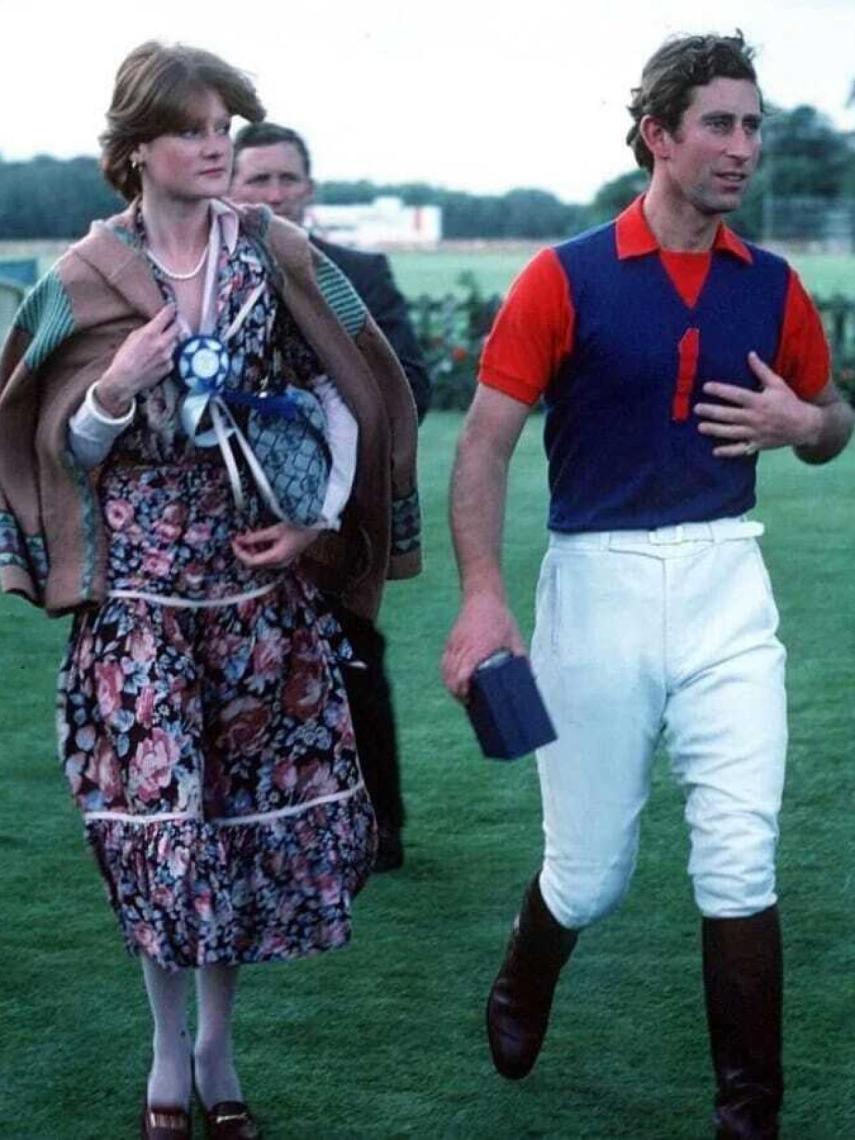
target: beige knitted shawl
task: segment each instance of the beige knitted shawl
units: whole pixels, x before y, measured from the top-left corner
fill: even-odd
[[[89,385],[102,375],[127,333],[154,317],[164,301],[135,235],[132,205],[125,213],[93,225],[88,236],[72,246],[26,298],[0,356],[0,583],[5,591],[18,592],[53,615],[102,602],[105,595],[105,538],[98,495],[98,470],[86,473],[67,447],[67,425]],[[420,570],[419,511],[415,480],[416,416],[409,385],[391,349],[342,272],[310,245],[302,231],[260,207],[236,207],[245,233],[256,241],[278,292],[359,422],[359,440],[356,480],[339,532],[322,535],[303,559],[304,570],[355,612],[372,619],[377,613],[385,577],[410,577]]]

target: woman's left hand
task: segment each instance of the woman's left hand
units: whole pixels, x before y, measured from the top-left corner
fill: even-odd
[[[293,562],[319,537],[320,531],[300,528],[282,522],[273,526],[239,535],[232,540],[233,549],[238,559],[248,566],[255,567],[284,567]]]

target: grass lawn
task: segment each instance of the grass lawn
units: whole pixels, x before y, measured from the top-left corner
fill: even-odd
[[[855,298],[855,257],[842,255],[802,254],[788,258],[802,278],[807,288],[818,297],[824,299],[836,294],[841,294],[850,298]]]
[[[238,1014],[238,1047],[245,1087],[271,1140],[491,1138],[698,1140],[709,1135],[711,1081],[703,1023],[697,923],[685,871],[687,851],[679,797],[660,762],[643,830],[642,855],[631,896],[619,914],[585,935],[560,988],[549,1039],[534,1074],[520,1085],[503,1082],[491,1070],[483,1034],[483,1002],[524,884],[537,865],[540,847],[537,781],[531,759],[508,765],[480,759],[464,716],[439,687],[436,662],[456,605],[456,581],[445,526],[446,486],[458,416],[436,412],[423,427],[422,475],[428,562],[420,580],[390,585],[383,617],[396,681],[409,818],[405,869],[373,880],[356,903],[354,943],[348,950],[292,965],[245,970]],[[133,1137],[148,1061],[148,1017],[137,965],[126,958],[53,754],[52,690],[64,629],[8,598],[0,604],[3,778],[0,823],[3,917],[0,1135],[25,1140],[121,1140]],[[792,734],[790,777],[782,823],[780,878],[787,966],[787,1098],[783,1140],[830,1140],[855,1136],[853,872],[855,593],[852,571],[854,451],[828,468],[806,468],[784,452],[763,457],[760,516],[767,522],[766,549],[789,649]],[[536,420],[522,438],[513,472],[506,564],[515,609],[527,627],[534,577],[544,541],[544,478]]]
[[[458,278],[465,272],[473,273],[485,295],[504,294],[515,276],[541,246],[537,243],[520,244],[510,248],[487,247],[469,251],[448,247],[433,251],[408,251],[394,252],[389,255],[396,279],[403,293],[412,299],[421,295],[439,296],[459,290]],[[802,276],[808,288],[822,298],[838,293],[855,298],[855,256],[815,254],[794,256],[789,259]],[[64,249],[66,243],[53,241],[39,242],[0,242],[0,258],[37,256],[41,273],[45,272]]]
[[[426,252],[414,251],[391,253],[390,258],[396,279],[405,295],[414,298],[424,294],[435,296],[460,290],[458,279],[463,272],[473,272],[484,295],[504,294],[514,277],[540,247],[534,243],[530,248],[488,249],[467,252],[453,249]],[[855,257],[839,255],[797,255],[789,258],[811,292],[824,299],[838,293],[855,298]]]
[[[528,247],[484,249],[466,251],[447,247],[434,251],[403,251],[390,253],[389,257],[397,283],[406,297],[415,298],[422,295],[439,296],[460,290],[459,279],[463,273],[473,273],[484,295],[505,294],[512,280],[541,246],[535,243]]]

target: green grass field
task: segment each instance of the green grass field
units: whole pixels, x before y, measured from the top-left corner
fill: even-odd
[[[432,251],[402,251],[389,254],[395,277],[404,295],[413,298],[423,295],[438,296],[459,290],[459,279],[463,273],[473,273],[484,295],[504,294],[515,276],[540,247],[534,244],[510,249],[484,249],[465,251],[451,248]]]
[[[347,950],[302,963],[245,970],[238,1012],[238,1043],[244,1086],[271,1140],[403,1139],[696,1140],[709,1136],[711,1084],[703,1022],[697,921],[686,876],[687,847],[679,797],[660,762],[643,829],[641,861],[630,897],[620,913],[585,935],[560,987],[549,1038],[535,1073],[520,1085],[503,1082],[491,1070],[483,1034],[483,1003],[523,886],[537,865],[540,847],[537,780],[530,758],[508,765],[481,759],[462,713],[441,690],[437,660],[456,606],[457,587],[445,524],[447,479],[459,417],[437,412],[423,426],[422,469],[427,561],[422,578],[389,586],[383,617],[396,682],[409,818],[405,869],[373,880],[356,903],[354,943]],[[52,712],[54,672],[65,630],[12,598],[0,603],[3,774],[0,833],[3,930],[0,1135],[21,1140],[122,1140],[133,1137],[148,1061],[149,1026],[138,965],[125,958],[76,814],[54,760]],[[855,876],[853,872],[855,593],[852,566],[854,451],[826,468],[806,468],[784,452],[763,457],[760,516],[767,522],[765,546],[790,651],[791,759],[782,830],[780,881],[786,952],[787,1101],[782,1140],[850,1140],[855,1134],[853,999]],[[515,609],[528,629],[533,582],[544,541],[544,477],[536,419],[523,436],[513,471],[505,566]]]
[[[534,245],[507,250],[490,248],[468,252],[446,249],[430,252],[397,252],[390,255],[396,279],[407,297],[416,297],[422,294],[439,295],[459,289],[458,281],[461,274],[470,272],[474,274],[483,292],[488,295],[496,293],[503,295],[513,279],[539,247]],[[838,293],[855,298],[855,256],[817,255],[791,255],[790,260],[802,277],[808,289],[822,299]]]
[[[417,251],[395,252],[389,255],[396,279],[405,295],[413,298],[424,294],[435,296],[457,291],[460,274],[473,272],[484,294],[504,294],[513,278],[540,247],[534,243],[530,245],[521,244],[510,249],[492,247],[470,250],[445,247],[435,251]],[[799,255],[790,258],[810,289],[822,298],[838,292],[855,298],[855,257],[828,255]],[[60,242],[0,242],[0,258],[37,256],[42,273],[62,251],[64,244]]]

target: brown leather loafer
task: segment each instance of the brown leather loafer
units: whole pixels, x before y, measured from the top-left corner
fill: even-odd
[[[141,1140],[191,1140],[191,1118],[189,1113],[186,1109],[171,1107],[150,1107],[145,1100],[141,1116]]]
[[[216,1103],[211,1109],[203,1109],[206,1140],[261,1140],[261,1130],[245,1102],[225,1101]]]

